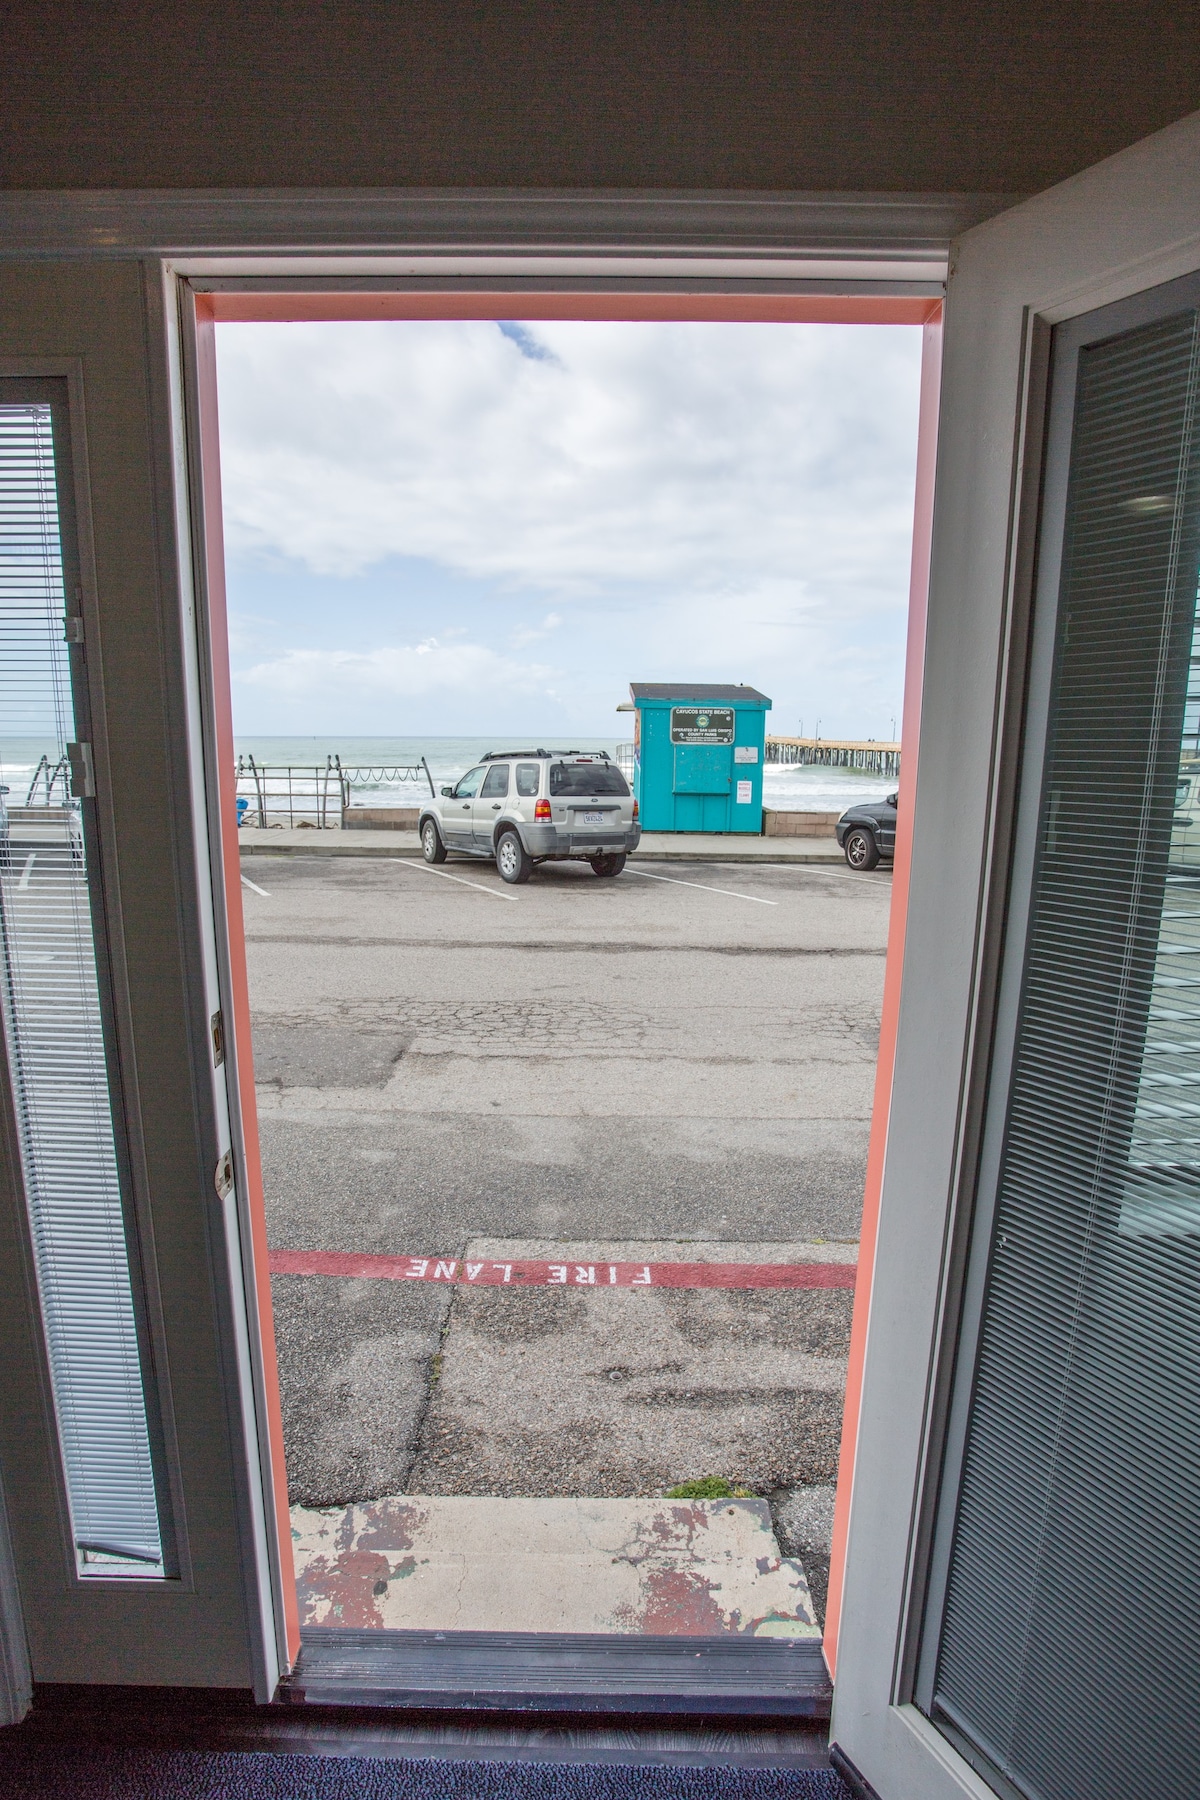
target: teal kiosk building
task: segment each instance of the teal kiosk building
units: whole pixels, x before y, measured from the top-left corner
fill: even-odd
[[[741,685],[694,683],[634,683],[629,687],[635,715],[634,791],[644,832],[762,833],[763,825],[762,788],[766,716],[772,700],[755,689]]]

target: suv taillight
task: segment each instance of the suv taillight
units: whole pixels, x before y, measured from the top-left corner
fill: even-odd
[[[637,823],[639,819],[639,809],[637,799],[633,800],[632,819],[634,823]]]
[[[549,799],[540,799],[536,801],[534,817],[536,822],[549,822],[552,817],[551,805]]]

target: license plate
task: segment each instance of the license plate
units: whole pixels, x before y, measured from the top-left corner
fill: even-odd
[[[579,815],[580,821],[584,826],[602,826],[605,822],[605,815],[598,811],[585,811]]]

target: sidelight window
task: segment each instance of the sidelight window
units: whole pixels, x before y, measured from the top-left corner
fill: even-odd
[[[66,485],[65,407],[52,398],[11,405],[0,392],[0,784],[5,788],[0,840],[0,999],[11,1108],[77,1574],[83,1578],[162,1576],[166,1571],[126,1218],[127,1197],[114,1121],[114,1096],[96,896],[93,762],[81,685],[84,649],[76,586],[63,573],[70,554],[60,504]]]

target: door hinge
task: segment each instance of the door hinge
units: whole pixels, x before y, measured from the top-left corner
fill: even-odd
[[[217,1163],[214,1179],[214,1184],[218,1197],[223,1199],[228,1196],[232,1189],[234,1181],[232,1155],[230,1151],[226,1151]]]
[[[95,798],[94,768],[92,747],[90,743],[74,743],[66,745],[70,772],[72,797],[80,798]]]
[[[222,1011],[219,1009],[211,1015],[210,1026],[214,1067],[219,1067],[223,1064],[225,1057],[225,1037]]]
[[[84,620],[81,615],[66,615],[64,622],[64,638],[67,643],[82,646],[85,641],[85,629]]]

